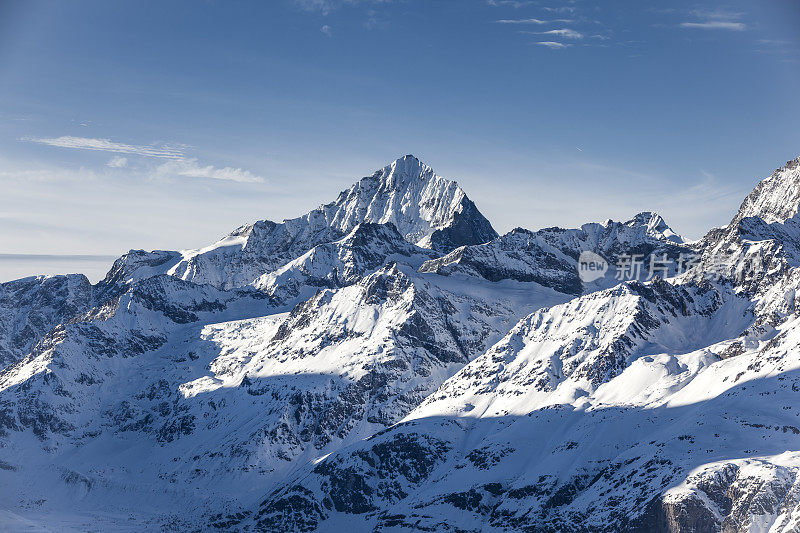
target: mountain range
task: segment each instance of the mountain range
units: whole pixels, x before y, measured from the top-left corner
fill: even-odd
[[[787,532],[800,530],[800,340],[800,158],[792,160],[758,183],[728,224],[688,243],[654,213],[642,212],[627,221],[590,222],[578,228],[515,229],[500,236],[460,187],[409,154],[357,182],[333,201],[295,219],[246,224],[205,249],[177,251],[131,251],[117,259],[104,279],[93,285],[81,274],[30,277],[0,284],[0,528],[9,530],[310,531],[469,531]],[[590,277],[580,267],[587,256],[602,267]]]

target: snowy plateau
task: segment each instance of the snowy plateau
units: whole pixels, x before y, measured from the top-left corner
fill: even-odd
[[[443,178],[413,156],[405,156],[357,182],[331,202],[295,219],[244,225],[207,248],[179,251],[132,250],[118,259],[103,280],[93,285],[81,274],[30,277],[0,284],[0,531],[277,531],[800,532],[800,158],[788,162],[757,185],[727,226],[712,229],[700,240],[686,243],[656,213],[644,212],[625,222],[588,223],[576,229],[515,230],[500,236],[456,182]],[[616,265],[631,255],[643,260],[697,257],[691,267],[624,279]],[[579,276],[578,259],[583,252],[595,253],[612,265],[605,276],[586,282]]]

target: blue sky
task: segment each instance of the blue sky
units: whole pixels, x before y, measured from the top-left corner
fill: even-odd
[[[295,216],[335,197],[338,191],[407,152],[417,155],[443,175],[458,180],[499,231],[627,218],[642,210],[659,211],[677,232],[696,239],[710,226],[725,224],[756,181],[800,151],[800,3],[795,1],[711,2],[463,0],[459,1],[277,0],[269,2],[205,1],[78,1],[2,0],[0,10],[0,253],[51,254],[119,254],[131,248],[189,248],[208,244],[244,222]]]

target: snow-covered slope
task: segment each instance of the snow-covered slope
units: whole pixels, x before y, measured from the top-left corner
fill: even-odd
[[[591,393],[567,403],[525,405],[530,396],[520,394],[513,413],[501,414],[474,409],[471,415],[412,415],[410,420],[313,465],[293,483],[265,497],[251,521],[265,530],[316,528],[327,530],[345,527],[364,532],[372,529],[470,531],[796,531],[800,517],[798,430],[796,396],[800,386],[797,351],[776,346],[771,335],[766,338],[748,338],[738,354],[727,340],[693,352],[645,355]],[[800,339],[796,319],[775,333],[795,346]]]
[[[783,236],[791,233],[792,219],[779,214],[798,210],[759,196],[793,188],[773,181],[795,178],[792,164],[758,186],[720,240],[714,231],[695,248],[704,254],[702,263],[691,272],[669,281],[632,282],[533,313],[518,323],[504,339],[452,377],[397,426],[309,466],[284,487],[267,495],[249,520],[252,526],[266,530],[329,528],[419,530],[654,531],[796,531],[800,525],[800,433],[794,399],[800,388],[800,323],[795,302],[799,279]],[[738,261],[759,254],[767,268],[715,268],[717,253],[733,254]],[[744,234],[741,228],[768,227],[770,231]],[[759,204],[756,214],[740,215]]]
[[[37,342],[58,325],[89,309],[92,296],[92,286],[85,276],[80,274],[64,276],[45,276],[31,277],[0,284],[0,370],[28,354]]]
[[[789,221],[796,218],[800,209],[800,157],[787,162],[786,165],[776,170],[768,177],[760,182],[744,201],[730,226],[733,226],[747,218],[758,217],[768,224],[778,223],[785,224]]]
[[[392,223],[384,224],[363,223],[358,225],[345,237],[337,241],[316,246],[301,256],[275,271],[265,274],[255,281],[253,285],[283,303],[295,302],[307,299],[319,288],[339,288],[353,284],[367,274],[390,262],[400,262],[417,267],[424,261],[435,255],[432,251],[415,246],[404,239]]]
[[[499,238],[455,183],[440,178],[416,159],[405,157],[355,185],[333,202],[297,219],[248,225],[207,249],[190,252],[130,252],[118,260],[104,280],[92,287],[83,277],[28,278],[0,286],[0,352],[8,360],[0,378],[0,528],[152,530],[363,531],[796,531],[800,526],[800,427],[795,403],[800,386],[800,266],[795,226],[800,178],[797,159],[764,180],[745,201],[731,223],[687,245],[656,215],[645,212],[624,223],[587,224],[578,229],[515,230]],[[682,254],[700,254],[699,264],[685,273],[620,283],[612,269],[621,256],[675,260]],[[587,284],[578,277],[577,258],[588,251],[611,263],[609,275]]]
[[[299,466],[390,426],[406,415],[442,383],[504,334],[519,317],[538,306],[564,302],[569,296],[532,284],[484,282],[467,288],[448,278],[418,274],[410,267],[386,266],[345,288],[321,291],[288,313],[210,324],[209,320],[263,316],[273,311],[270,301],[256,290],[223,291],[162,275],[135,282],[117,300],[52,333],[28,357],[0,376],[0,441],[5,442],[5,486],[15,489],[3,497],[23,507],[42,498],[42,485],[22,480],[49,479],[52,469],[92,490],[75,498],[63,482],[40,512],[78,517],[102,504],[116,513],[131,514],[142,528],[149,518],[119,496],[122,491],[134,502],[150,501],[154,491],[163,492],[163,507],[152,516],[160,528],[172,520],[169,507],[181,505],[186,523],[195,525],[207,508],[240,510],[243,504],[255,505],[265,487],[274,485]],[[135,455],[121,457],[133,446]]]
[[[493,281],[504,279],[515,279],[519,281],[534,281],[566,293],[578,295],[583,292],[613,286],[625,277],[616,269],[621,256],[636,256],[643,267],[632,273],[632,279],[643,279],[648,276],[651,259],[668,259],[671,269],[667,275],[674,275],[679,256],[692,251],[666,224],[660,216],[654,213],[644,212],[626,222],[607,221],[603,224],[593,223],[584,225],[578,229],[547,228],[534,232],[518,228],[485,244],[461,247],[443,257],[429,261],[422,266],[421,271],[450,275],[456,273],[478,276]],[[587,251],[597,254],[609,263],[609,270],[603,278],[586,283],[581,281],[576,267],[581,253]]]

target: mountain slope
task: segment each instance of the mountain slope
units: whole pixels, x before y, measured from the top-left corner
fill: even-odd
[[[442,257],[426,262],[420,269],[426,272],[434,272],[444,275],[460,274],[478,276],[493,281],[512,279],[520,281],[533,281],[566,293],[578,295],[584,292],[610,287],[625,279],[646,279],[652,261],[668,259],[672,270],[658,272],[661,276],[674,275],[678,258],[694,252],[666,224],[660,216],[652,213],[641,213],[627,222],[608,221],[603,224],[586,224],[578,229],[547,228],[534,232],[518,228],[485,244],[461,247]],[[601,279],[583,282],[576,267],[581,253],[588,251],[597,254],[609,263],[609,270]],[[639,271],[628,277],[626,272],[618,271],[617,265],[624,256],[636,256],[641,265]]]
[[[299,466],[384,429],[404,417],[444,381],[501,336],[524,312],[570,298],[549,289],[513,282],[465,287],[439,276],[419,275],[410,267],[385,266],[348,287],[321,291],[289,312],[214,324],[208,320],[263,315],[271,310],[269,301],[255,290],[222,291],[161,275],[134,282],[118,300],[55,332],[15,367],[0,375],[0,441],[7,447],[5,485],[16,490],[4,496],[22,506],[41,497],[42,486],[21,479],[50,479],[54,470],[92,489],[78,498],[68,493],[69,485],[52,479],[51,502],[42,508],[48,513],[74,515],[99,505],[136,516],[136,524],[154,518],[159,528],[172,519],[168,507],[180,505],[187,528],[207,509],[239,511],[266,486],[274,485]],[[164,500],[151,517],[141,517],[136,507],[117,497],[122,490],[134,502],[150,500],[158,491]],[[136,454],[124,458],[111,450],[127,450],[134,445]],[[120,460],[127,466],[121,472],[114,466]]]
[[[35,344],[56,326],[89,309],[92,297],[92,288],[87,278],[82,275],[70,275],[66,276],[45,276],[31,277],[0,284],[0,370],[22,358],[29,353]]]
[[[285,488],[266,497],[254,515],[253,525],[264,530],[348,527],[357,531],[391,528],[408,531],[429,530],[660,531],[795,531],[800,517],[797,478],[799,466],[797,411],[793,401],[800,384],[797,359],[760,342],[734,358],[725,358],[725,345],[713,345],[715,351],[645,357],[589,396],[587,405],[563,404],[503,416],[449,417],[427,416],[402,423],[391,430],[325,459]],[[797,341],[797,324],[784,330]],[[631,400],[618,395],[633,385]],[[756,364],[766,358],[769,365]]]
[[[758,185],[729,225],[712,231],[698,243],[684,243],[656,214],[642,213],[629,221],[496,235],[458,188],[412,158],[403,158],[306,216],[276,224],[266,221],[242,228],[215,246],[192,252],[131,252],[117,260],[105,280],[92,287],[82,277],[28,278],[3,287],[0,339],[13,356],[0,374],[0,514],[0,525],[71,529],[310,531],[795,531],[800,524],[800,414],[795,406],[800,384],[800,271],[795,236],[800,162],[791,162]],[[674,264],[658,276],[620,283],[613,264],[633,254]],[[612,264],[605,276],[585,282],[576,267],[584,251]],[[688,272],[678,275],[674,263],[684,254],[701,258]]]
[[[701,264],[676,279],[626,284],[536,312],[519,322],[503,340],[455,374],[398,425],[366,441],[352,445],[299,472],[292,482],[266,496],[248,522],[258,530],[350,528],[361,532],[374,529],[417,530],[652,531],[795,531],[800,523],[800,433],[794,399],[800,388],[800,322],[797,309],[798,270],[792,265],[792,243],[782,237],[792,233],[794,207],[753,197],[794,189],[775,180],[795,180],[791,163],[760,185],[728,228],[712,233],[696,247],[703,255]],[[733,267],[716,269],[718,252],[735,257]],[[765,270],[741,263],[755,254],[764,259]],[[761,206],[756,214],[748,214],[752,204]]]
[[[417,267],[425,260],[435,255],[432,251],[415,246],[404,239],[392,223],[382,224],[362,223],[357,226],[345,237],[337,241],[316,246],[301,256],[278,269],[260,277],[252,285],[283,303],[295,303],[309,298],[318,288],[339,288],[354,284],[364,276],[389,262],[399,261]]]

